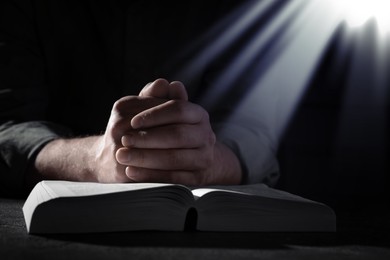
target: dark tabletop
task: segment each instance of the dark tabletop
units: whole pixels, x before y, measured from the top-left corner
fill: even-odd
[[[382,207],[356,212],[345,212],[338,215],[338,231],[334,233],[238,233],[196,232],[130,232],[95,234],[61,235],[40,236],[27,234],[22,211],[24,200],[0,199],[0,259],[97,259],[241,259],[251,259],[255,258],[270,259],[390,259],[390,216],[389,211]]]

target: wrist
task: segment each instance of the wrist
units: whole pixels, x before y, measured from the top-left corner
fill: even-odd
[[[237,185],[241,184],[242,178],[242,171],[241,164],[238,158],[232,150],[228,147],[222,143],[217,142],[215,146],[215,153],[214,162],[216,169],[214,169],[214,177],[213,184],[233,185]]]
[[[97,137],[87,137],[85,138],[63,139],[56,139],[46,144],[38,154],[35,161],[34,166],[35,174],[41,179],[59,179],[77,181],[96,181],[94,170],[94,159],[92,149],[95,145]]]

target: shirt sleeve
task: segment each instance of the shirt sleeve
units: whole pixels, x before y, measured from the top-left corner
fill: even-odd
[[[268,128],[259,122],[257,118],[244,118],[239,118],[227,120],[221,123],[214,123],[213,127],[217,135],[217,139],[231,149],[236,155],[240,161],[243,174],[242,184],[264,183],[270,186],[274,186],[279,178],[279,165],[276,156],[276,146],[269,134]]]
[[[24,176],[30,166],[33,162],[38,151],[48,142],[61,136],[67,135],[69,131],[61,126],[46,122],[34,121],[22,122],[18,123],[14,122],[9,122],[5,123],[0,126],[0,178],[3,184],[0,188],[0,194],[7,196],[19,196],[23,195]]]

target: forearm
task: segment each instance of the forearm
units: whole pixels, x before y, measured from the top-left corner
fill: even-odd
[[[97,136],[92,136],[92,137],[65,139],[57,139],[50,142],[46,145],[43,148],[37,155],[33,168],[32,174],[36,176],[29,176],[39,180],[42,179],[58,179],[76,181],[97,181],[94,166],[95,168],[95,153],[93,152],[99,137]]]

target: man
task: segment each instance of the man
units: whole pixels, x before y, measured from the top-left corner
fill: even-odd
[[[194,103],[207,93],[207,75],[213,75],[214,71],[209,63],[201,76],[187,82],[169,81],[158,77],[171,77],[186,61],[179,58],[178,52],[191,44],[225,12],[216,3],[207,5],[202,1],[16,1],[3,1],[0,10],[0,80],[1,84],[0,97],[0,171],[2,182],[1,193],[12,197],[27,193],[35,183],[42,179],[61,179],[79,181],[118,182],[170,182],[190,185],[233,184],[256,182],[275,183],[277,167],[272,146],[267,138],[266,129],[257,127],[261,123],[250,121],[231,122],[225,120],[231,110],[229,102],[222,103],[220,111],[209,111]],[[151,83],[140,89],[147,81]]]

